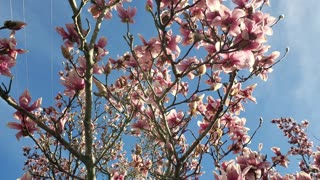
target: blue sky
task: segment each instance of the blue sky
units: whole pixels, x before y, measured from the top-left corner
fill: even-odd
[[[320,34],[320,21],[316,18],[320,17],[320,12],[315,8],[320,6],[320,1],[311,0],[307,2],[299,0],[271,0],[271,8],[266,8],[274,17],[284,13],[285,18],[274,27],[274,35],[268,39],[272,49],[284,53],[286,47],[290,47],[290,51],[285,60],[278,64],[266,83],[258,80],[258,85],[254,93],[257,100],[257,104],[250,103],[246,105],[246,110],[243,114],[247,119],[250,128],[254,129],[258,123],[259,117],[264,117],[264,123],[253,142],[251,148],[257,149],[257,142],[264,142],[264,152],[270,153],[271,146],[279,146],[283,149],[289,148],[285,146],[286,139],[281,136],[281,132],[273,125],[269,123],[272,118],[285,117],[292,117],[299,121],[306,119],[310,121],[311,125],[308,130],[309,135],[320,138],[319,132],[320,128],[320,112],[318,106],[320,100],[319,89],[320,75],[319,46]],[[11,12],[9,0],[0,0],[0,24],[7,19],[24,20],[28,23],[28,27],[16,33],[20,48],[27,48],[30,52],[19,57],[17,67],[12,70],[16,74],[12,94],[16,98],[25,88],[29,89],[34,100],[39,97],[43,97],[43,104],[48,105],[52,102],[53,92],[58,92],[60,87],[57,73],[61,68],[62,59],[59,48],[62,41],[53,28],[57,26],[62,26],[66,23],[72,21],[67,1],[19,0],[11,0],[12,8]],[[23,174],[22,170],[24,159],[20,148],[31,141],[24,138],[19,141],[15,140],[15,131],[6,127],[7,122],[14,120],[12,116],[13,111],[1,99],[0,104],[0,148],[0,173],[3,179],[15,179]],[[108,48],[110,53],[117,54],[124,52],[109,44],[118,40],[110,38]],[[144,23],[140,20],[138,15],[135,22]],[[141,29],[133,29],[135,34]],[[138,24],[134,27],[140,27],[144,24]],[[0,82],[7,80],[1,77]],[[115,24],[107,24],[115,28]],[[111,29],[107,32],[111,33],[115,29]],[[287,172],[295,172],[294,168]],[[320,144],[316,140],[314,144]]]

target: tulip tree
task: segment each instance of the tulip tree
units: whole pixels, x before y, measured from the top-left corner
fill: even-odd
[[[278,51],[269,52],[268,37],[273,33],[272,29],[283,16],[276,18],[262,11],[270,4],[269,0],[234,0],[230,1],[210,0],[147,0],[143,1],[117,0],[68,0],[71,11],[71,22],[56,28],[57,36],[61,37],[61,56],[64,60],[64,68],[59,72],[62,90],[55,96],[55,103],[47,107],[42,106],[42,99],[32,100],[29,90],[23,91],[20,97],[16,98],[11,95],[12,83],[14,75],[11,71],[20,55],[26,51],[18,48],[15,35],[22,28],[28,28],[25,22],[15,21],[6,21],[0,32],[0,74],[10,79],[9,84],[1,83],[0,96],[5,102],[17,111],[12,115],[16,120],[8,123],[8,127],[16,130],[17,141],[29,136],[34,142],[34,146],[22,148],[26,158],[23,179],[87,179],[92,180],[103,176],[112,179],[196,179],[209,173],[217,179],[304,179],[319,178],[320,152],[314,146],[305,132],[308,125],[307,120],[299,123],[290,118],[282,118],[272,120],[284,133],[289,140],[290,149],[284,153],[279,147],[273,147],[269,152],[274,155],[269,157],[261,153],[262,143],[256,151],[248,147],[261,125],[263,119],[257,120],[258,128],[249,131],[245,119],[241,114],[247,103],[257,102],[253,92],[256,86],[254,79],[259,78],[266,81],[274,66],[282,59]],[[111,35],[127,45],[118,57],[108,50],[107,37],[103,32],[103,28],[120,29],[125,30],[124,34],[115,33]],[[289,156],[299,156],[301,160],[298,173],[283,175],[277,171],[278,166],[288,167]],[[144,21],[135,17],[138,12],[154,22],[145,26],[149,32],[153,32],[154,37],[147,37],[141,26],[141,33],[133,33],[131,27],[138,21]],[[107,21],[119,21],[123,25],[118,27],[102,26]],[[137,9],[136,4],[145,2],[145,9]],[[11,32],[9,37],[3,37],[3,31]],[[211,168],[212,172],[204,171]],[[209,163],[211,167],[204,167]]]

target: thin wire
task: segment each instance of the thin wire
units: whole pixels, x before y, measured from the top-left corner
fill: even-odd
[[[52,100],[54,99],[53,80],[53,0],[51,0],[50,3],[50,31],[51,29],[50,34],[50,59],[51,63],[50,67],[51,79],[51,94]]]
[[[16,88],[13,88],[17,97],[19,94],[18,89],[19,91],[19,82],[17,66],[16,66],[13,68],[12,69],[14,76],[16,84]],[[10,5],[9,9],[10,7],[10,17],[12,21],[13,19],[13,9],[12,0],[10,0],[9,7]]]
[[[25,66],[26,74],[26,78],[27,90],[29,87],[29,77],[28,62],[28,56],[29,55],[25,54]],[[25,4],[25,0],[21,1],[23,2],[23,22],[26,22],[26,15]],[[27,49],[27,40],[26,36],[27,32],[26,34],[26,29],[24,29],[24,49]]]
[[[11,20],[13,20],[13,9],[12,6],[13,8],[12,4],[12,0],[10,0],[10,10]]]

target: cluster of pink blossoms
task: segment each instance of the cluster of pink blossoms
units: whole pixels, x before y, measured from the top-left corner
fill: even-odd
[[[19,21],[5,21],[4,26],[0,28],[1,29],[11,30],[9,38],[0,38],[0,74],[5,75],[3,76],[13,77],[12,73],[11,73],[10,69],[16,65],[16,60],[18,55],[26,52],[25,50],[16,48],[17,44],[15,37],[15,32],[25,27],[26,23]],[[18,140],[24,136],[28,136],[38,130],[36,123],[31,120],[28,116],[17,110],[14,114],[15,119],[17,119],[20,123],[14,122],[10,122],[6,125],[10,128],[18,130],[16,137]],[[29,106],[31,99],[31,97],[28,90],[25,90],[19,98],[19,103],[20,107],[29,112],[39,109],[41,104],[41,98],[37,100],[31,105]],[[7,93],[6,91],[1,93]]]
[[[13,76],[11,73],[10,69],[14,66],[16,65],[16,59],[18,54],[21,54],[26,52],[25,50],[16,48],[17,44],[15,37],[15,32],[16,30],[20,30],[22,28],[26,25],[26,23],[17,21],[6,21],[4,25],[1,29],[6,29],[11,30],[11,32],[9,38],[1,38],[0,36],[0,74],[11,77]]]
[[[300,123],[296,122],[293,118],[281,118],[272,120],[272,123],[276,124],[281,131],[283,132],[284,136],[288,138],[288,142],[291,146],[287,154],[294,156],[300,156],[301,160],[300,159],[299,166],[301,171],[308,174],[311,177],[320,178],[320,164],[319,153],[320,149],[319,147],[315,148],[313,143],[305,132],[309,124],[309,123],[306,119]],[[281,162],[279,157],[272,160],[278,163],[287,163],[288,159],[285,161]],[[275,152],[277,154],[281,153],[279,151]]]
[[[262,144],[259,145],[259,152],[253,151],[248,148],[243,148],[242,152],[236,157],[236,161],[232,160],[223,162],[220,168],[221,173],[220,175],[214,172],[216,179],[230,178],[235,177],[241,177],[247,179],[260,179],[285,180],[289,179],[306,180],[316,179],[320,178],[320,148],[312,149],[314,148],[313,144],[309,139],[305,133],[305,129],[308,125],[308,121],[303,121],[300,124],[291,118],[281,118],[272,120],[283,132],[286,137],[288,137],[291,147],[286,154],[282,154],[279,147],[272,147],[271,149],[275,155],[271,157],[271,161],[268,161],[267,156],[260,153],[262,148]],[[289,156],[300,156],[301,161],[299,162],[300,172],[293,174],[282,175],[274,168],[279,165],[287,168],[289,163]]]
[[[20,111],[18,111],[14,113],[14,117],[19,121],[19,123],[15,122],[10,122],[7,124],[9,128],[15,129],[18,130],[18,134],[17,132],[16,137],[19,141],[20,138],[24,136],[28,136],[39,130],[35,122],[32,120],[25,114]],[[40,106],[41,106],[42,98],[37,99],[34,103],[30,105],[31,101],[31,97],[29,91],[27,90],[25,90],[21,96],[19,98],[19,106],[28,112],[32,112],[36,110],[39,110]]]
[[[65,72],[60,72],[61,78],[61,83],[66,87],[65,91],[65,95],[72,97],[77,93],[83,94],[84,84],[84,76],[86,69],[86,59],[84,55],[79,55],[75,51],[74,49],[80,46],[80,38],[75,28],[75,24],[66,24],[67,32],[61,27],[56,28],[57,32],[61,35],[64,42],[64,46],[61,46],[61,50],[64,58],[68,60],[65,66]],[[101,74],[103,72],[103,68],[98,66],[98,62],[104,58],[109,52],[104,48],[107,44],[107,40],[105,37],[101,37],[98,41],[94,46],[94,59],[95,63],[93,69],[93,73],[97,74]],[[78,57],[76,61],[73,61],[74,55],[78,55]],[[82,32],[83,34],[87,33],[84,29]]]

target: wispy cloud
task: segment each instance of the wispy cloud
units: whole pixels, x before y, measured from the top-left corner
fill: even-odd
[[[319,46],[320,34],[320,22],[318,18],[320,17],[320,11],[316,9],[320,6],[320,1],[312,0],[307,2],[299,0],[292,0],[288,1],[279,1],[277,6],[282,10],[286,17],[282,23],[284,29],[281,29],[281,36],[288,44],[290,48],[290,53],[288,57],[287,69],[286,73],[290,73],[290,77],[292,77],[292,83],[295,83],[294,89],[289,89],[294,97],[290,97],[295,104],[294,109],[299,117],[303,117],[310,118],[312,125],[316,125],[316,127],[319,131],[320,126],[317,125],[316,121],[320,119],[320,112],[317,105],[320,99],[320,95],[319,91],[320,85],[320,61],[319,54],[320,50]]]

